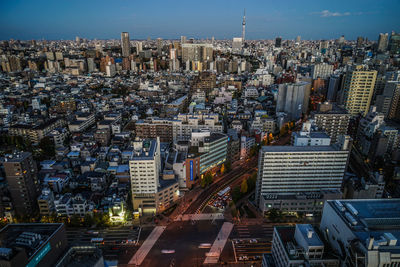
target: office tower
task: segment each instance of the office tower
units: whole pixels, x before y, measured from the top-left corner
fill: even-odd
[[[275,46],[276,48],[280,48],[281,47],[282,39],[281,37],[276,37],[275,42]]]
[[[313,113],[313,117],[316,125],[317,125],[318,129],[323,130],[331,137],[331,142],[335,144],[339,136],[347,134],[348,129],[350,121],[350,114],[346,110],[339,107],[330,103],[326,102],[321,104],[320,104],[317,111]]]
[[[392,32],[389,42],[389,46],[388,46],[390,54],[400,54],[400,33],[398,33]]]
[[[388,33],[382,34],[384,33],[380,33],[379,35],[378,42],[378,51],[381,52],[385,52],[387,50],[388,44]]]
[[[328,78],[333,72],[333,68],[334,66],[329,64],[323,63],[319,64],[315,64],[311,66],[311,70],[312,76],[313,79],[317,79],[318,77],[324,79]]]
[[[80,45],[81,41],[81,38],[77,36],[76,37],[76,44],[79,45]]]
[[[297,36],[295,41],[296,43],[300,43],[301,41],[301,36]]]
[[[129,33],[127,32],[122,32],[121,35],[121,43],[122,53],[122,57],[129,57],[130,53],[130,42]]]
[[[349,136],[342,136],[340,140],[337,144],[326,146],[265,146],[260,150],[259,157],[259,167],[255,194],[257,203],[261,211],[266,212],[273,208],[281,209],[290,212],[297,212],[316,213],[321,212],[323,200],[341,198],[341,188],[342,182],[347,165],[351,140]]]
[[[233,37],[232,46],[232,50],[235,51],[240,51],[242,47],[242,43],[243,39],[241,38],[239,38],[235,37],[234,39]]]
[[[398,255],[400,254],[398,228],[398,221],[400,218],[398,210],[400,203],[400,199],[391,199],[341,200],[337,200],[327,201],[324,206],[323,213],[320,225],[320,232],[324,234],[334,254],[339,256],[341,260],[341,266],[398,266],[400,262]]]
[[[244,10],[244,14],[242,24],[242,41],[245,42],[245,28],[246,24],[245,15],[245,8]]]
[[[157,51],[158,55],[161,55],[162,53],[163,44],[162,46],[162,40],[161,38],[157,38]]]
[[[357,37],[357,44],[356,42],[357,48],[361,48],[364,42],[364,38],[362,37]]]
[[[186,36],[181,36],[181,44],[182,44],[186,43]]]
[[[400,119],[400,81],[387,81],[382,95],[378,95],[376,99],[376,103],[377,111],[384,114],[386,118],[391,119]]]
[[[11,196],[14,209],[17,215],[24,216],[31,215],[36,210],[37,204],[37,198],[39,195],[39,183],[37,179],[37,169],[31,153],[27,152],[20,152],[6,157],[3,164],[8,185]]]
[[[138,56],[139,54],[139,53],[143,51],[143,43],[141,41],[137,41],[139,42],[136,42],[136,52]]]
[[[288,84],[280,84],[278,90],[278,96],[276,108],[276,112],[283,112],[287,114],[287,120],[297,120],[302,117],[302,113],[307,113],[309,98],[310,94],[311,84],[307,82],[298,82],[300,83]]]
[[[366,115],[368,111],[370,106],[376,80],[377,74],[376,70],[369,71],[366,67],[367,66],[359,65],[352,70],[349,70],[345,75],[343,85],[343,102],[346,108],[350,114],[354,116],[360,114]]]

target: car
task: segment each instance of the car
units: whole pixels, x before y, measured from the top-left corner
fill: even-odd
[[[205,249],[211,248],[211,244],[209,243],[204,243],[200,244],[198,248],[207,248]]]
[[[251,239],[250,242],[251,243],[257,243],[259,242],[255,239]]]
[[[164,254],[171,254],[175,253],[175,250],[170,250],[165,249],[161,250],[161,253]]]

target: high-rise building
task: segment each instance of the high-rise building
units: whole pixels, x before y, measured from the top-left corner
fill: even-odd
[[[377,111],[384,114],[386,118],[391,119],[400,119],[400,81],[389,81],[387,82],[386,83],[385,88],[382,95],[378,95],[376,99],[376,103]]]
[[[340,88],[342,76],[340,75],[331,75],[329,78],[328,89],[327,96],[327,100],[332,102],[336,102],[337,100],[337,94]]]
[[[137,41],[139,42],[136,42],[136,52],[138,56],[139,54],[139,53],[143,51],[143,43],[141,41]]]
[[[318,111],[314,112],[313,115],[316,124],[318,128],[325,131],[331,138],[331,142],[334,143],[337,141],[339,136],[347,134],[348,129],[350,121],[350,114],[344,109],[338,107],[330,103],[326,102],[319,105]]]
[[[158,137],[157,140],[138,140],[134,141],[134,152],[129,162],[131,183],[131,187],[134,209],[137,209],[141,206],[145,207],[147,202],[141,202],[142,198],[145,199],[153,194],[156,194],[159,186],[159,177],[161,170],[160,147],[160,141]]]
[[[389,45],[388,47],[391,54],[400,54],[400,33],[398,33],[392,32],[389,43]]]
[[[213,48],[212,44],[197,44],[185,43],[183,44],[182,45],[182,62],[193,61],[212,61],[213,59]]]
[[[3,164],[8,185],[11,196],[14,209],[17,215],[23,216],[30,215],[37,209],[37,198],[40,194],[39,187],[39,183],[37,179],[37,168],[31,153],[27,152],[20,152],[6,157]]]
[[[187,40],[186,36],[181,36],[181,44],[187,43],[186,42],[186,38]]]
[[[334,66],[329,64],[323,63],[319,64],[315,64],[311,66],[311,70],[312,76],[313,79],[317,79],[318,77],[324,79],[328,78],[333,72],[333,68]]]
[[[240,51],[242,47],[242,44],[243,40],[244,39],[240,38],[235,37],[234,39],[233,37],[232,46],[232,50],[238,52],[236,51]]]
[[[276,108],[276,112],[283,112],[287,114],[288,120],[298,120],[302,115],[302,113],[307,113],[309,98],[310,94],[311,84],[307,82],[298,82],[300,83],[288,84],[280,84],[278,91],[278,96]]]
[[[382,34],[384,33],[380,33],[379,35],[378,42],[378,51],[381,52],[385,52],[387,50],[388,44],[388,33]]]
[[[276,48],[280,48],[282,44],[282,38],[280,37],[276,37],[275,42],[275,46]]]
[[[122,53],[122,57],[129,57],[130,53],[130,42],[129,33],[127,32],[122,32],[121,35],[121,43]]]
[[[350,114],[354,116],[360,113],[366,115],[369,110],[370,105],[373,94],[377,74],[377,70],[368,70],[364,65],[358,65],[352,70],[348,71],[345,75],[343,85],[343,102],[346,108]]]
[[[297,36],[295,41],[296,43],[300,43],[301,41],[301,36]]]
[[[157,38],[157,51],[158,55],[161,55],[162,54],[162,50],[163,46],[162,40],[161,38]]]
[[[320,227],[320,232],[323,233],[334,252],[342,261],[340,266],[395,266],[400,264],[400,260],[398,256],[400,254],[399,241],[398,221],[400,217],[397,211],[400,205],[400,199],[376,199],[354,200],[340,200],[326,201],[323,211]]]
[[[259,165],[255,196],[256,196],[256,202],[261,210],[265,212],[271,209],[275,208],[290,212],[299,212],[316,213],[320,212],[322,208],[322,204],[325,199],[332,199],[341,198],[341,186],[347,165],[351,140],[349,136],[342,136],[339,142],[333,145],[325,146],[265,146],[260,150],[259,157]]]

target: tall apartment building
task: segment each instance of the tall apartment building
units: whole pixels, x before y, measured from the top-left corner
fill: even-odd
[[[3,163],[5,174],[12,200],[13,207],[17,215],[23,216],[30,215],[37,209],[37,198],[40,194],[39,187],[39,183],[37,177],[37,168],[31,153],[27,152],[21,152],[19,153],[10,155],[6,157]]]
[[[159,182],[159,178],[161,170],[160,147],[160,142],[158,138],[157,140],[146,140],[144,141],[134,140],[134,153],[132,157],[129,161],[130,174],[131,178],[131,189],[134,209],[156,209],[156,204],[153,196],[158,192]]]
[[[391,119],[400,119],[400,81],[387,81],[382,95],[378,95],[376,98],[376,103],[377,111],[384,114],[386,118]]]
[[[276,108],[276,112],[283,112],[287,114],[288,120],[297,120],[301,117],[302,113],[306,113],[308,108],[309,99],[311,87],[311,84],[307,82],[298,82],[300,83],[288,84],[280,84],[278,91],[278,96]]]
[[[213,61],[213,48],[212,44],[199,44],[183,43],[182,46],[182,60],[183,62],[192,61]]]
[[[121,41],[122,57],[129,57],[130,53],[130,42],[129,33],[127,32],[122,32],[121,35]]]
[[[388,41],[389,37],[388,33],[381,33],[379,34],[378,43],[378,50],[379,52],[383,52],[387,51],[388,45]]]
[[[357,115],[361,113],[366,116],[370,106],[375,84],[376,79],[377,75],[377,71],[374,70],[370,71],[363,65],[357,65],[354,70],[348,71],[345,75],[343,85],[343,100],[345,107],[349,112],[352,116]]]
[[[350,119],[350,114],[344,109],[338,107],[330,103],[327,102],[319,105],[318,111],[314,112],[313,116],[315,123],[319,129],[324,130],[330,137],[332,143],[335,143],[340,135],[346,135],[348,130]]]
[[[141,214],[154,214],[165,209],[172,203],[178,199],[179,193],[179,186],[178,181],[174,179],[174,176],[166,178],[166,177],[161,178],[162,171],[160,145],[160,140],[158,137],[156,140],[152,139],[140,140],[137,139],[133,142],[134,150],[133,154],[129,161],[129,163],[133,208]]]
[[[305,212],[309,213],[320,212],[324,200],[340,198],[341,194],[340,190],[347,165],[349,154],[350,140],[350,136],[342,136],[341,140],[336,144],[328,146],[264,146],[260,151],[258,176],[256,186],[256,201],[263,212],[275,208],[290,212]]]
[[[333,72],[333,68],[334,66],[329,64],[323,63],[319,64],[316,64],[311,66],[311,70],[312,78],[315,79],[320,78],[325,79],[329,77]]]
[[[341,266],[400,266],[400,250],[399,243],[400,235],[398,229],[400,217],[399,215],[400,199],[366,199],[364,200],[337,200],[327,201],[324,206],[323,213],[320,225],[320,232],[323,233],[331,247],[341,260]]]
[[[195,77],[193,83],[191,87],[191,94],[192,94],[197,91],[205,92],[207,94],[213,89],[216,87],[216,76],[214,73],[206,72],[202,72],[197,76]]]

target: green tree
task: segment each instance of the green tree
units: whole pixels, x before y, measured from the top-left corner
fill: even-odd
[[[253,191],[255,189],[257,177],[257,173],[256,172],[254,173],[247,179],[248,191]]]
[[[211,172],[207,172],[204,178],[206,185],[212,184],[213,178],[212,174]]]
[[[74,214],[74,216],[73,214],[70,218],[70,224],[72,227],[76,227],[80,226],[80,218],[79,216]]]
[[[247,179],[244,179],[241,184],[240,191],[242,194],[246,194],[248,190],[248,188]]]
[[[39,147],[42,151],[42,156],[44,156],[44,158],[50,158],[55,156],[55,147],[54,142],[52,138],[48,136],[42,138],[39,143]]]
[[[267,213],[268,218],[272,221],[274,222],[278,220],[279,218],[279,211],[277,209],[273,208],[274,209],[270,209]]]
[[[242,196],[242,195],[240,191],[240,187],[238,186],[236,186],[232,191],[232,199],[235,204]]]

